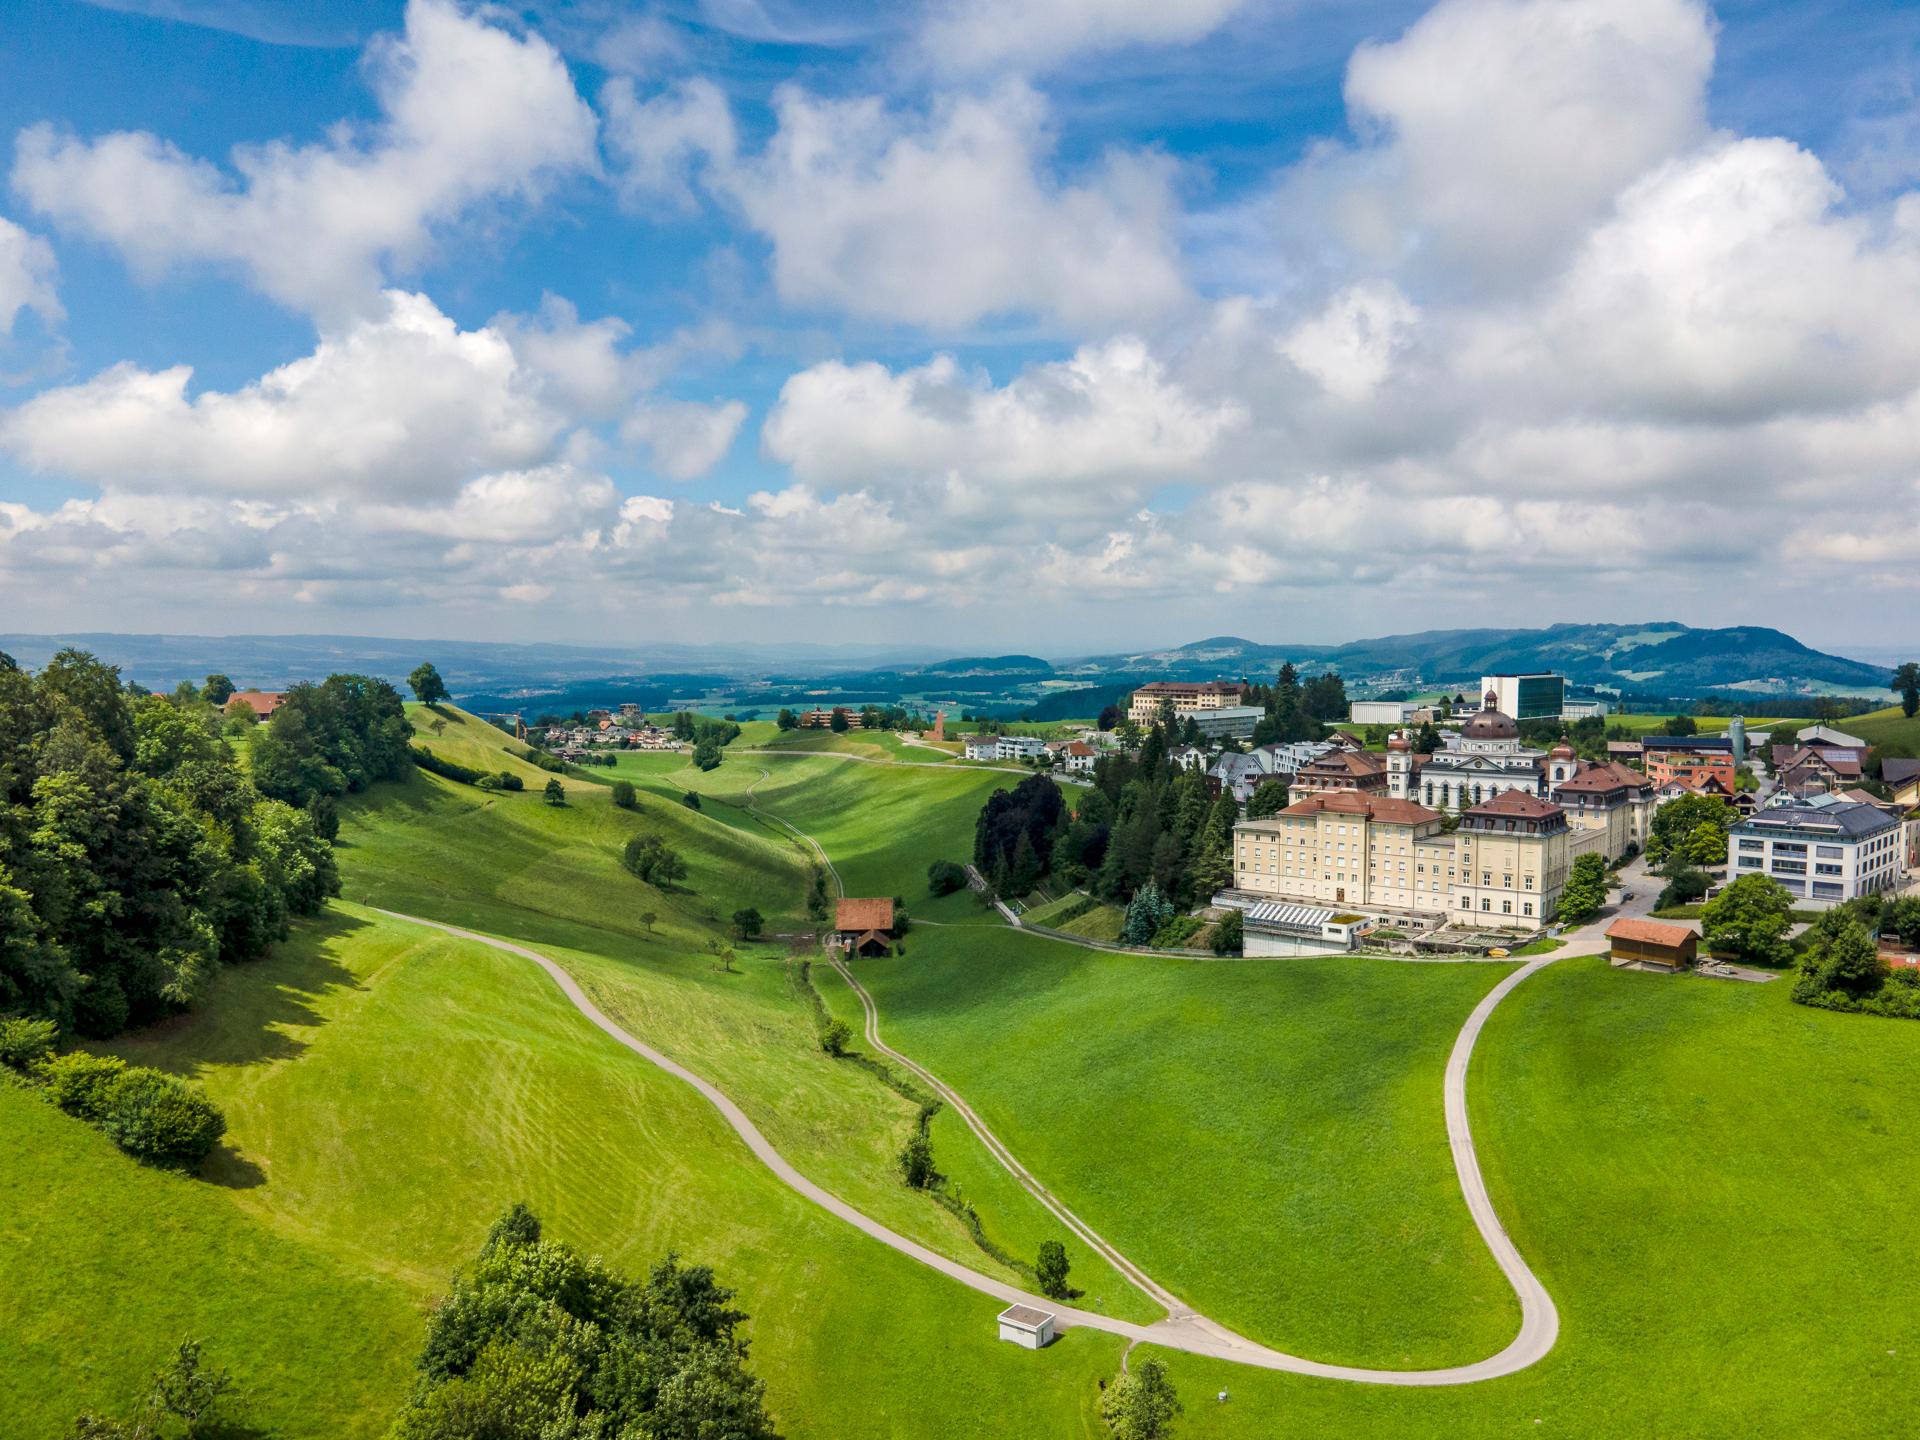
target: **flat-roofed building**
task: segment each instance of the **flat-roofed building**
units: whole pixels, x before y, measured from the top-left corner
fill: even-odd
[[[1377,724],[1399,726],[1410,723],[1414,711],[1423,707],[1412,701],[1357,700],[1350,702],[1350,723],[1356,725],[1373,725]]]
[[[1190,719],[1205,739],[1218,740],[1227,738],[1251,739],[1259,722],[1265,715],[1263,707],[1230,705],[1206,709],[1198,709],[1187,713],[1182,720]]]
[[[1565,678],[1550,672],[1519,672],[1484,676],[1480,687],[1483,696],[1491,696],[1484,707],[1497,710],[1519,721],[1560,718],[1565,706]]]

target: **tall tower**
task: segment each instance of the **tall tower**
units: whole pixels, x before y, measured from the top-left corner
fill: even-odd
[[[1577,769],[1578,761],[1576,753],[1570,745],[1563,742],[1549,752],[1548,767],[1549,797],[1552,790],[1573,777]]]
[[[1412,766],[1411,759],[1411,742],[1406,732],[1402,730],[1393,733],[1387,740],[1387,766],[1390,796],[1400,799],[1409,799],[1411,795]]]
[[[1747,756],[1747,743],[1745,723],[1743,716],[1735,715],[1729,722],[1728,735],[1731,745],[1734,763],[1736,770],[1744,766]]]
[[[934,723],[929,738],[936,742],[945,740],[944,729],[944,711],[936,711]]]

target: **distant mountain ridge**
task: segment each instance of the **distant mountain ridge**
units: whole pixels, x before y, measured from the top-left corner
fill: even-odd
[[[87,649],[154,689],[222,670],[244,686],[273,689],[351,669],[399,681],[422,659],[433,659],[457,697],[479,697],[501,710],[545,705],[564,710],[628,699],[654,705],[711,695],[743,708],[850,698],[859,703],[914,698],[1001,713],[1045,705],[1049,713],[1108,699],[1148,679],[1266,678],[1288,661],[1308,672],[1337,669],[1357,691],[1470,686],[1486,673],[1550,669],[1577,685],[1659,696],[1692,696],[1716,691],[1782,695],[1834,688],[1865,694],[1885,690],[1890,667],[1820,652],[1775,629],[1763,627],[1693,628],[1674,622],[1426,631],[1330,645],[1267,643],[1222,634],[1170,648],[1052,660],[1026,653],[955,657],[929,645],[701,644],[618,639],[602,644],[505,643],[319,635],[174,636],[114,634],[0,635],[0,650],[37,669],[63,644]]]
[[[1553,670],[1578,685],[1681,694],[1718,690],[1788,693],[1818,685],[1884,690],[1888,676],[1884,667],[1817,651],[1776,629],[1747,626],[1697,630],[1674,621],[1636,624],[1562,624],[1540,629],[1480,629],[1419,632],[1334,645],[1273,645],[1223,635],[1162,651],[1092,657],[1061,669],[1068,674],[1150,673],[1193,679],[1220,674],[1264,674],[1286,662],[1317,669],[1336,669],[1349,680],[1412,685],[1447,685],[1505,671]]]

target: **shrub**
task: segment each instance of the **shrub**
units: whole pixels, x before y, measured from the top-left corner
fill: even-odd
[[[1239,909],[1229,911],[1215,926],[1211,940],[1212,951],[1217,955],[1240,954],[1244,946],[1244,915]]]
[[[622,779],[614,782],[611,788],[611,800],[614,805],[623,809],[635,809],[637,798],[635,787],[629,781]]]
[[[682,794],[680,802],[683,806],[695,811],[702,811],[702,803],[700,797],[697,793],[689,791]]]
[[[497,779],[498,787],[502,790],[512,792],[520,792],[524,790],[524,782],[518,774],[504,770],[498,773]]]
[[[101,1123],[107,1114],[115,1088],[125,1068],[125,1062],[116,1056],[96,1056],[83,1050],[44,1059],[36,1069],[36,1075],[45,1086],[48,1098],[63,1111],[92,1123]]]
[[[461,783],[476,784],[482,779],[485,773],[439,756],[424,746],[412,745],[407,751],[416,765],[430,772]]]
[[[1673,871],[1668,882],[1657,899],[1655,909],[1661,910],[1695,902],[1705,896],[1710,881],[1704,872],[1691,866],[1681,866]]]
[[[928,888],[933,895],[938,896],[954,893],[968,884],[965,868],[956,862],[943,859],[934,861],[928,868]]]
[[[58,1032],[53,1021],[0,1016],[0,1065],[22,1072],[51,1055]]]
[[[1069,1262],[1063,1245],[1054,1239],[1042,1243],[1039,1249],[1035,1271],[1042,1293],[1053,1299],[1069,1299],[1068,1280]]]
[[[830,1022],[821,1033],[820,1042],[822,1050],[830,1056],[839,1057],[844,1056],[853,1037],[850,1027],[843,1021],[837,1019]]]
[[[925,1190],[932,1184],[936,1176],[930,1140],[925,1133],[918,1131],[909,1139],[898,1158],[898,1165],[905,1183],[912,1188]]]
[[[194,1086],[157,1070],[141,1067],[124,1070],[109,1090],[101,1127],[121,1148],[138,1159],[161,1167],[188,1170],[197,1168],[225,1132],[225,1120],[219,1109]]]

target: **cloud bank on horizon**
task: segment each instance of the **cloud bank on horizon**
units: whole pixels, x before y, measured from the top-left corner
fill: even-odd
[[[0,205],[0,605],[13,629],[333,629],[488,637],[875,638],[1084,650],[1227,631],[1298,638],[1587,617],[1778,623],[1829,645],[1894,641],[1920,614],[1920,109],[1890,93],[1886,59],[1920,48],[1920,20],[1868,4],[1823,116],[1768,113],[1769,75],[1745,6],[1681,0],[1442,0],[1428,8],[1271,0],[937,0],[911,8],[579,4],[517,20],[454,0],[357,7],[352,42],[263,31],[252,6],[115,1],[72,22],[120,39],[77,79],[56,73],[63,35],[17,59]],[[213,96],[203,109],[113,71],[137,40],[167,56],[175,88]],[[283,96],[235,82],[235,55],[274,65]]]

